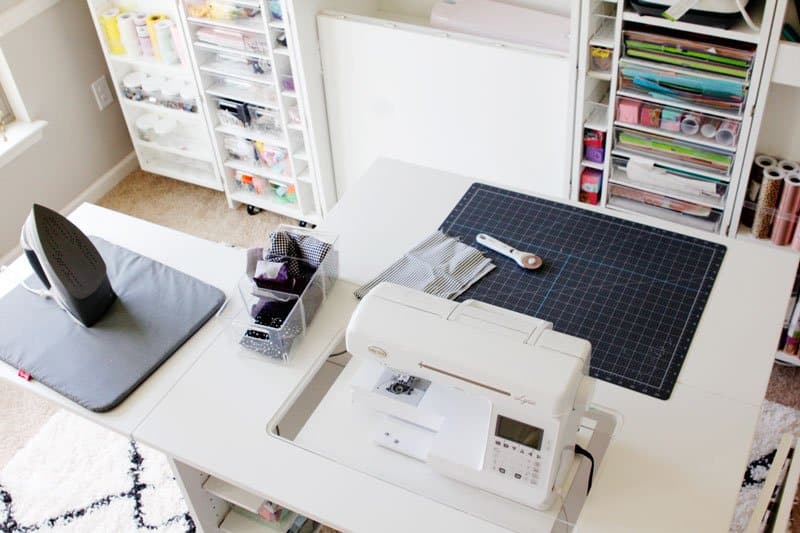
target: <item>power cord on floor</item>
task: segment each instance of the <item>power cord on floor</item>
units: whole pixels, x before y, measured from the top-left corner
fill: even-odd
[[[591,489],[593,480],[593,474],[595,466],[594,458],[590,452],[578,444],[576,442],[575,447],[575,453],[583,456],[589,459],[591,464],[588,481],[587,495]]]

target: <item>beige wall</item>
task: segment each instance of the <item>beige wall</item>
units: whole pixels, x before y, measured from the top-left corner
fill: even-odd
[[[63,209],[91,184],[124,158],[132,148],[118,103],[99,111],[89,85],[103,73],[108,77],[106,66],[85,0],[61,0],[57,4],[1,38],[0,43],[31,118],[48,121],[44,138],[0,170],[0,258],[15,247],[19,237],[19,229],[34,201],[57,210]]]

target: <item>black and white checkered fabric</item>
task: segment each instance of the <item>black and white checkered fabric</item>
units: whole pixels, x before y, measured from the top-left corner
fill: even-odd
[[[449,299],[455,298],[493,269],[495,265],[478,250],[461,242],[457,239],[448,236],[440,231],[436,231],[375,278],[355,291],[356,297],[360,299],[378,284],[385,281],[412,288]]]
[[[296,234],[286,231],[270,233],[270,247],[264,259],[276,262],[286,262],[289,273],[294,276],[299,276],[303,273],[302,262],[295,259],[303,259],[316,270],[332,246],[309,235]]]

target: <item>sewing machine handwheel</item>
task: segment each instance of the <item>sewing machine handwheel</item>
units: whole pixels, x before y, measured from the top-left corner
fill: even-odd
[[[248,204],[246,208],[248,215],[252,216],[260,213],[262,210],[261,208],[251,205]]]

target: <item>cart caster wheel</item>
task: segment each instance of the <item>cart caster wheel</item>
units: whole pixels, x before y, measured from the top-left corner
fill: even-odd
[[[253,216],[258,214],[263,211],[262,210],[262,209],[252,205],[247,205],[246,209],[248,214],[249,215]]]
[[[302,220],[299,220],[298,223],[299,226],[304,228],[307,227],[311,229],[317,228],[315,224],[311,224],[306,221]]]

